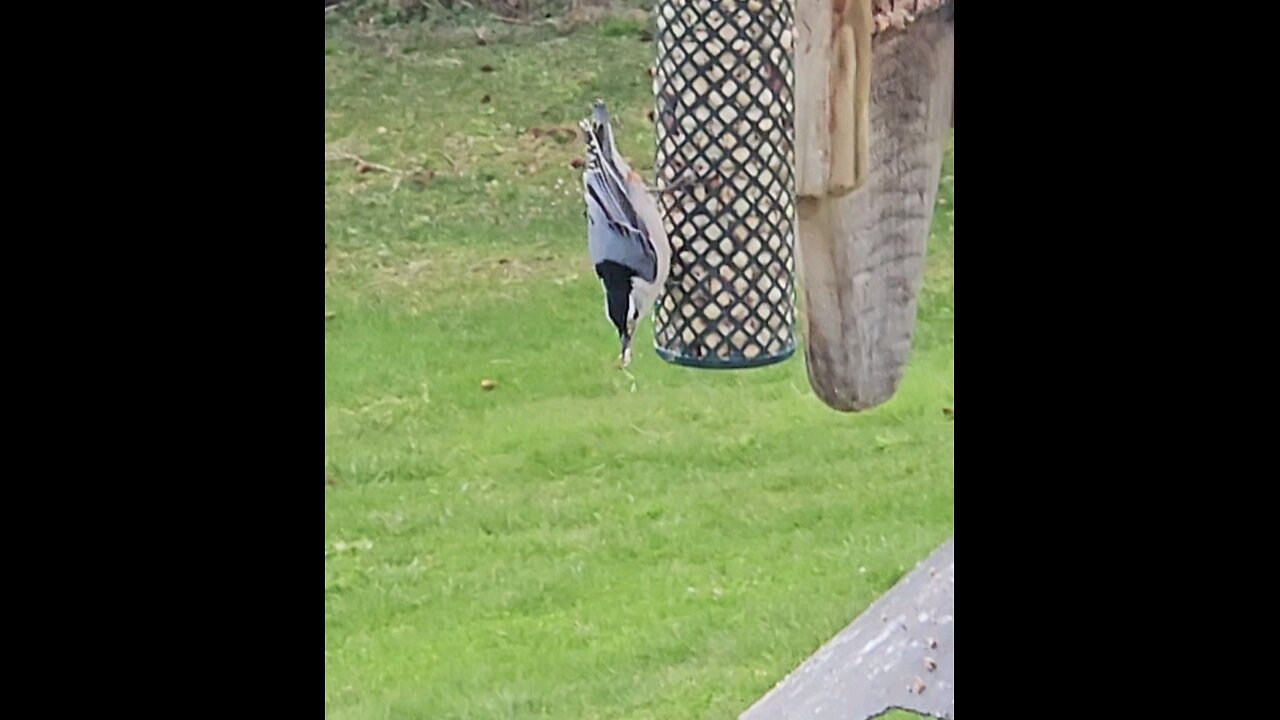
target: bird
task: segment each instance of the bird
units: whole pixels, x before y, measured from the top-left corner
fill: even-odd
[[[617,149],[607,106],[602,100],[595,100],[590,117],[579,122],[587,152],[583,179],[589,255],[605,294],[605,314],[616,329],[621,343],[620,367],[625,369],[631,362],[633,341],[639,320],[648,313],[663,291],[670,268],[671,248],[657,203],[641,176],[633,170]]]

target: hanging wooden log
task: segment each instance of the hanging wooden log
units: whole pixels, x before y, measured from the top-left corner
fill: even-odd
[[[820,400],[840,411],[863,411],[889,400],[897,390],[910,355],[926,247],[952,112],[954,27],[952,3],[941,0],[874,0],[869,81],[869,111],[863,183],[851,193],[846,190],[849,144],[857,167],[857,121],[839,117],[823,126],[815,113],[819,88],[847,87],[848,66],[840,67],[845,34],[853,32],[853,72],[867,64],[857,62],[858,24],[846,20],[836,23],[837,9],[845,10],[842,19],[857,15],[848,9],[864,0],[820,0],[800,3],[797,9],[797,140],[805,133],[821,148],[817,153],[798,152],[798,255],[804,303],[805,352],[810,383]],[[834,93],[827,119],[850,111],[845,95]],[[855,139],[822,138],[827,127],[845,133],[855,127]],[[822,13],[826,7],[830,23],[808,13]],[[836,162],[837,148],[845,159]]]

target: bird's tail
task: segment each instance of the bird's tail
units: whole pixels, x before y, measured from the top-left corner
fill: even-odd
[[[587,171],[603,172],[607,165],[613,175],[621,175],[616,167],[612,128],[607,108],[603,101],[598,100],[594,103],[592,116],[579,122],[579,126],[583,133],[583,139],[587,146]]]

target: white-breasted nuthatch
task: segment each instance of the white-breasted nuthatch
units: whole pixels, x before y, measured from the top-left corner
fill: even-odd
[[[603,101],[596,100],[591,118],[583,120],[580,125],[587,148],[587,160],[583,178],[589,253],[596,272],[604,287],[606,315],[617,329],[621,343],[620,365],[625,368],[631,361],[631,346],[638,323],[662,292],[669,272],[671,249],[657,204],[640,175],[633,171],[616,147],[607,109]]]

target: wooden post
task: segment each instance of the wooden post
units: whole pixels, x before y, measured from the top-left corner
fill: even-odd
[[[932,6],[928,14],[911,18],[905,28],[887,27],[871,43],[868,143],[862,186],[854,192],[843,193],[848,161],[834,162],[835,152],[850,153],[833,138],[824,139],[827,128],[848,127],[847,121],[822,124],[837,111],[820,112],[822,77],[846,77],[838,66],[837,38],[821,20],[824,6],[834,11],[841,0],[801,1],[797,24],[798,170],[798,255],[803,295],[806,362],[812,388],[827,405],[841,411],[862,411],[887,401],[895,393],[909,359],[926,248],[948,130],[952,118],[954,25],[952,9],[937,2],[917,3]],[[845,95],[836,92],[830,106],[848,108]],[[855,71],[866,64],[857,62],[857,32],[854,28]]]

